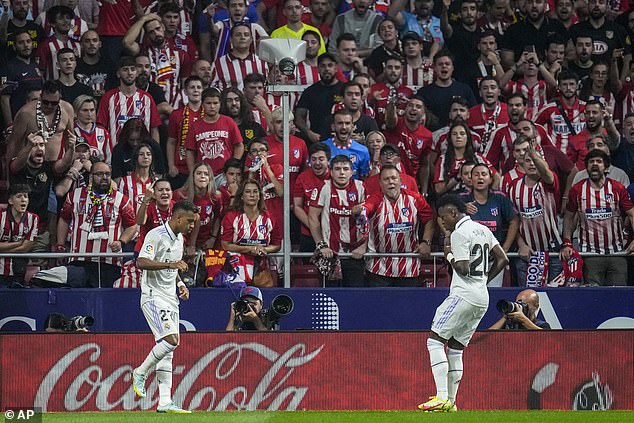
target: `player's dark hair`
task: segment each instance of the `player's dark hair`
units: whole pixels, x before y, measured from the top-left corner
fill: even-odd
[[[600,101],[595,99],[590,99],[586,101],[585,108],[587,109],[588,106],[597,106],[602,110],[604,109],[604,105],[603,102]]]
[[[171,12],[172,13],[179,14],[179,16],[182,9],[174,2],[168,2],[160,5],[159,9],[157,14],[161,17],[162,17],[166,14]]]
[[[437,211],[444,207],[453,207],[457,209],[461,213],[466,214],[467,211],[465,202],[458,196],[454,194],[445,194],[436,200],[436,205]]]
[[[22,193],[26,194],[30,194],[31,193],[31,189],[29,185],[25,184],[10,184],[8,193],[9,197]]]
[[[465,98],[461,96],[453,96],[450,104],[450,108],[455,104],[459,104],[459,105],[468,109],[469,109],[469,104]]]
[[[174,215],[179,211],[190,212],[195,214],[198,213],[198,208],[192,201],[188,200],[179,200],[173,205],[172,210],[172,215]]]
[[[249,142],[247,150],[250,150],[251,146],[255,143],[258,143],[263,145],[267,148],[267,152],[269,149],[269,145],[268,143],[265,139],[261,138],[254,138]]]
[[[363,93],[363,87],[358,82],[352,81],[348,81],[344,83],[342,87],[341,94],[344,95],[347,89],[351,87],[358,87],[360,90],[362,95]]]
[[[346,109],[344,108],[345,109],[340,109],[333,113],[333,122],[335,116],[344,115],[353,117],[352,113]]]
[[[308,157],[313,156],[311,155],[317,152],[322,151],[326,154],[327,161],[328,160],[330,160],[331,156],[331,151],[328,145],[322,142],[318,142],[310,145],[308,149]]]
[[[585,165],[586,169],[587,169],[590,159],[597,158],[597,157],[602,159],[604,164],[605,168],[609,167],[611,163],[609,155],[603,151],[598,149],[594,149],[590,151],[589,151],[585,158]]]
[[[331,170],[336,164],[343,163],[349,164],[352,168],[352,163],[351,159],[347,156],[342,154],[339,154],[332,158],[330,162],[330,166]]]
[[[66,6],[57,5],[49,8],[46,13],[46,18],[48,22],[52,25],[59,16],[68,16],[71,20],[74,19],[75,15],[74,11],[70,8]]]
[[[478,88],[481,88],[483,83],[486,81],[494,81],[499,88],[499,85],[497,81],[493,76],[488,75],[484,77],[483,77],[478,84]]]

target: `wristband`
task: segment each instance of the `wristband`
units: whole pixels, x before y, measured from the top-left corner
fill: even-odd
[[[187,287],[185,283],[181,280],[180,279],[177,283],[177,287]]]
[[[55,252],[65,252],[66,250],[66,248],[64,244],[55,244],[54,247]]]
[[[423,238],[420,242],[425,244],[429,246],[433,245],[431,240],[424,239]]]
[[[453,253],[452,254],[451,252],[446,255],[446,260],[451,264],[454,259],[455,259]]]
[[[316,246],[316,249],[319,250],[323,249],[324,248],[328,248],[328,244],[324,241],[320,241]]]

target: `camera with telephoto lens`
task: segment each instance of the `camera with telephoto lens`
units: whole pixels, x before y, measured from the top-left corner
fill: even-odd
[[[65,321],[63,326],[63,330],[67,332],[76,332],[77,330],[81,330],[86,329],[94,324],[94,317],[90,316],[75,316]]]
[[[237,300],[234,305],[234,311],[238,314],[243,314],[247,313],[251,310],[248,302],[244,300]]]
[[[529,317],[529,310],[528,305],[525,301],[519,300],[514,302],[506,299],[501,299],[503,300],[499,300],[496,306],[499,311],[504,314],[507,314],[515,312],[520,311],[526,316]]]
[[[269,308],[263,312],[264,316],[263,321],[264,325],[270,330],[278,327],[281,318],[291,313],[294,307],[294,303],[291,297],[284,294],[280,294],[274,298]]]

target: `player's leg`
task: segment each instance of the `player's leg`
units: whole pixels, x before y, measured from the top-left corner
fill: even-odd
[[[455,405],[458,388],[463,374],[463,355],[464,345],[461,344],[452,337],[448,342],[447,354],[448,362],[448,375],[447,379],[448,393],[448,399]]]

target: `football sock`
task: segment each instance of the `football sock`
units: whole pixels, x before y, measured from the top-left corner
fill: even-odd
[[[437,391],[436,395],[439,399],[446,400],[448,397],[447,381],[448,369],[448,362],[443,343],[431,338],[427,338],[427,348],[429,352],[431,367]]]
[[[156,365],[156,375],[158,380],[159,396],[159,405],[162,406],[166,405],[172,402],[171,396],[172,380],[172,366],[173,352],[170,352],[161,359]]]
[[[463,372],[463,350],[458,350],[449,348],[447,349],[448,367],[447,381],[448,383],[448,399],[454,403],[455,403],[456,396]]]
[[[159,361],[165,357],[168,354],[172,352],[176,349],[176,346],[169,343],[162,339],[154,346],[142,364],[136,369],[137,373],[140,373],[147,376],[155,367]]]

